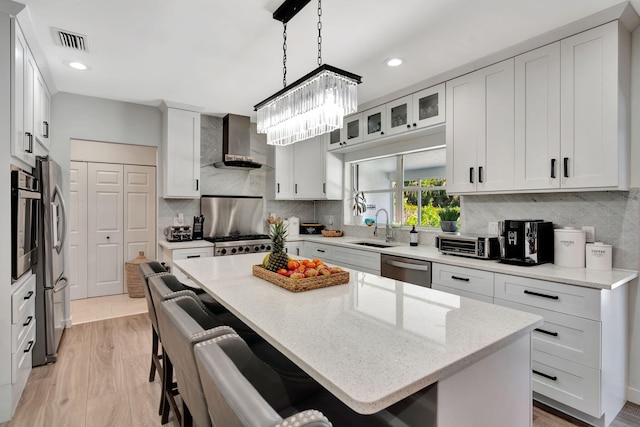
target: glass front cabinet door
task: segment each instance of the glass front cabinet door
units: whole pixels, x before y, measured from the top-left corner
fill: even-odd
[[[342,140],[341,136],[342,132],[342,128],[338,129],[336,129],[329,133],[329,144],[327,150],[330,151],[340,148],[342,146],[341,144]]]
[[[363,142],[364,129],[363,118],[363,113],[358,113],[345,117],[341,131],[340,143],[330,145],[330,150],[339,148],[343,148]]]
[[[387,135],[393,135],[405,132],[412,128],[413,116],[413,95],[409,95],[390,102],[386,104],[387,110]]]
[[[412,129],[427,127],[445,122],[445,84],[444,83],[428,88],[416,93],[412,94],[413,110],[413,116]]]
[[[386,121],[386,110],[385,105],[383,105],[364,111],[363,113],[365,125],[365,130],[364,141],[376,139],[385,135]]]

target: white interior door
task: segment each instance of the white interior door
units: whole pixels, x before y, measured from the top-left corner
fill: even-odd
[[[147,166],[124,165],[124,262],[136,258],[141,250],[148,259],[156,259],[156,228],[155,224],[156,210],[155,196],[156,192],[156,168]]]
[[[88,297],[93,297],[123,293],[123,165],[111,164],[88,163],[88,207],[87,211],[88,237]]]
[[[70,271],[68,276],[69,280],[70,296],[71,300],[87,298],[88,293],[87,280],[87,163],[83,162],[76,162],[72,161],[70,164],[70,190],[69,211],[69,231],[70,245],[69,257]]]

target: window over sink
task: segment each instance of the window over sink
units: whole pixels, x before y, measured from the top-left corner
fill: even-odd
[[[353,225],[372,224],[377,210],[385,208],[390,216],[389,221],[407,226],[426,227],[440,227],[439,212],[446,208],[460,209],[460,201],[458,196],[450,196],[446,194],[445,148],[440,146],[433,148],[409,153],[392,155],[351,163],[351,185],[348,206],[353,215]],[[386,220],[383,215],[379,220]]]

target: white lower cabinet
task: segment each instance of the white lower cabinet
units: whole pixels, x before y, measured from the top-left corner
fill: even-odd
[[[342,267],[356,269],[363,272],[380,275],[380,253],[370,251],[355,249],[332,245],[307,241],[304,245],[304,256],[308,258],[318,258],[322,261]]]
[[[486,302],[493,303],[494,291],[494,273],[478,270],[436,263],[432,264],[432,288],[462,296],[479,300]]]
[[[532,375],[534,398],[594,425],[608,426],[624,405],[626,401],[628,331],[627,316],[627,284],[612,290],[594,289],[560,283],[500,274],[495,274],[495,303],[504,306],[540,315],[544,318],[544,324],[532,332]]]
[[[179,281],[188,286],[193,287],[200,287],[189,278],[178,268],[174,266],[174,261],[182,259],[202,258],[214,256],[214,247],[206,242],[204,242],[202,247],[196,247],[197,243],[192,244],[195,246],[189,248],[171,249],[161,244],[162,250],[162,260],[166,265],[170,267],[171,274],[173,274]]]
[[[25,387],[32,367],[32,350],[35,343],[35,322],[35,296],[36,276],[30,273],[28,274],[12,285],[11,313],[12,323],[12,339],[11,346],[12,350],[11,365],[12,399],[12,414],[14,413],[20,398]]]
[[[303,256],[304,250],[304,242],[302,241],[289,241],[285,243],[285,252],[292,255],[299,256]]]

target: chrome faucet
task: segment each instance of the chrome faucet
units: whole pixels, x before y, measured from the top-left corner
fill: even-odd
[[[389,214],[387,210],[383,208],[382,208],[378,210],[377,211],[375,215],[375,222],[374,233],[373,231],[374,236],[377,236],[378,222],[378,215],[380,212],[384,212],[386,216],[385,242],[390,242],[393,237],[392,235],[392,231],[389,225]]]

